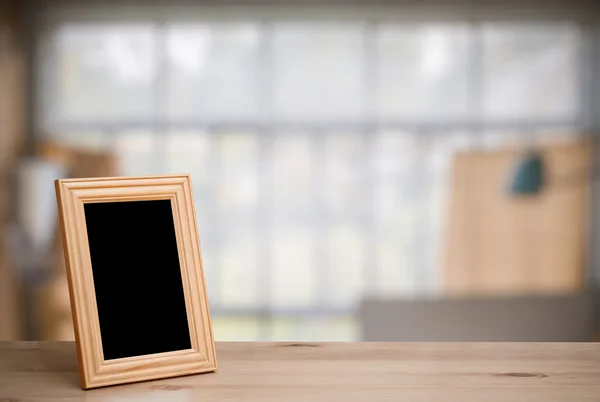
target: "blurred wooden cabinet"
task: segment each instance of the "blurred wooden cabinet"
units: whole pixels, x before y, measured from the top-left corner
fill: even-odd
[[[457,155],[454,165],[446,258],[444,268],[444,284],[448,294],[467,295],[503,295],[577,292],[583,287],[585,279],[591,174],[593,145],[589,140],[545,147],[542,151],[546,176],[546,185],[538,196],[517,198],[511,197],[507,192],[510,175],[524,150],[509,149],[498,151],[465,153]]]
[[[20,144],[23,137],[23,102],[25,89],[23,77],[23,56],[18,36],[18,26],[17,1],[0,1],[0,340],[9,340],[20,339],[21,335],[20,325],[21,319],[19,297],[19,282],[14,267],[11,251],[7,237],[12,208],[13,169],[18,156]]]

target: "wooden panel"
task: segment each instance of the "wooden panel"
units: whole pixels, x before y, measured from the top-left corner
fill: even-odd
[[[49,141],[41,141],[36,144],[36,154],[43,158],[61,164],[66,167],[68,176],[73,177],[105,177],[117,174],[117,158],[108,152],[102,152],[68,146]]]
[[[0,343],[0,398],[9,401],[109,401],[113,402],[150,401],[280,402],[357,401],[506,402],[592,402],[600,399],[600,344],[594,343],[302,343],[216,343],[220,371],[214,374],[190,376],[84,391],[77,388],[77,359],[74,343],[25,342],[13,343]]]
[[[21,338],[21,307],[19,302],[20,294],[20,288],[17,276],[14,268],[13,257],[6,241],[3,238],[0,244],[0,340],[17,340]]]
[[[23,59],[18,41],[18,18],[15,1],[1,1],[0,6],[0,339],[19,339],[21,335],[20,321],[19,285],[14,266],[14,261],[8,241],[8,225],[12,210],[13,178],[13,173],[22,137],[24,88],[23,73]]]
[[[466,295],[559,293],[577,291],[583,286],[585,274],[589,187],[593,145],[589,142],[580,142],[544,147],[543,154],[547,176],[547,184],[542,193],[535,197],[513,198],[507,192],[510,175],[522,154],[523,150],[508,150],[459,154],[455,159],[446,259],[444,269],[444,285],[448,293]]]
[[[24,107],[23,106],[24,97],[23,56],[20,50],[17,33],[18,25],[18,17],[15,10],[15,2],[9,1],[0,3],[0,190],[0,224],[5,224],[11,214],[10,197],[11,191],[4,191],[11,189],[14,164],[17,158],[22,137]]]

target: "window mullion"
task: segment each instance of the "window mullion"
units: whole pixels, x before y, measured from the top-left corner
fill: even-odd
[[[379,277],[378,272],[379,268],[377,258],[378,231],[376,221],[375,194],[378,178],[374,176],[371,160],[374,147],[379,136],[378,117],[378,102],[377,83],[378,75],[377,26],[377,22],[368,22],[365,27],[364,48],[365,53],[364,58],[365,62],[364,81],[363,88],[364,92],[367,121],[374,122],[362,128],[362,137],[364,147],[362,173],[363,182],[362,201],[363,206],[361,220],[363,239],[365,245],[364,250],[363,274],[364,282],[361,290],[362,296],[366,293],[373,293],[377,290]]]
[[[257,222],[261,235],[258,240],[259,244],[258,261],[257,265],[258,269],[257,292],[259,296],[258,304],[259,340],[266,341],[271,340],[273,329],[271,305],[275,268],[272,262],[273,227],[271,217],[273,192],[272,169],[274,136],[277,135],[272,127],[266,128],[266,124],[261,124],[257,132],[259,142],[258,173],[259,198],[257,212]],[[261,28],[259,56],[262,68],[257,79],[261,87],[261,97],[260,102],[262,103],[260,121],[264,123],[268,116],[272,116],[273,106],[273,72],[271,68],[273,55],[273,28],[270,22],[262,21]]]
[[[469,118],[472,122],[471,126],[467,128],[471,139],[470,143],[472,147],[481,147],[485,140],[484,135],[484,123],[485,119],[484,114],[484,61],[483,28],[481,22],[471,22],[469,29],[469,54],[467,67],[469,71],[467,76],[470,77],[469,87]]]

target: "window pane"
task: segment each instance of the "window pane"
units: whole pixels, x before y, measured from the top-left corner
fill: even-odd
[[[419,258],[425,251],[415,235],[422,214],[427,213],[427,208],[423,206],[422,191],[422,183],[417,180],[418,164],[423,155],[418,136],[409,133],[397,132],[386,132],[378,136],[373,157],[376,184],[375,189],[375,220],[378,231],[377,251],[379,291],[384,294],[414,293],[417,287],[417,271],[423,268]]]
[[[259,198],[258,175],[259,163],[258,156],[258,138],[255,134],[239,133],[220,133],[219,137],[220,151],[220,163],[219,192],[218,196],[220,224],[229,227],[236,227],[240,225],[254,224],[256,217],[256,209]]]
[[[359,334],[359,325],[355,317],[349,316],[334,317],[326,316],[324,317],[296,318],[284,317],[277,317],[272,320],[272,341],[294,341],[317,342],[347,342],[358,341]]]
[[[55,38],[56,73],[46,85],[52,88],[51,102],[46,103],[46,118],[53,123],[65,121],[117,121],[125,119],[148,119],[152,117],[152,84],[155,76],[153,32],[151,26],[115,26],[67,25],[60,28]]]
[[[325,179],[324,192],[329,226],[326,247],[329,259],[325,262],[329,276],[326,280],[328,286],[327,297],[327,302],[330,306],[350,308],[359,302],[364,280],[364,249],[365,237],[369,235],[360,228],[365,209],[365,182],[371,178],[367,177],[365,147],[362,136],[357,134],[331,134],[325,138],[325,170],[322,175]]]
[[[468,112],[468,55],[469,31],[466,26],[458,25],[454,26],[434,25],[412,26],[383,25],[378,32],[377,43],[378,56],[377,61],[377,89],[380,117],[389,119],[405,117],[412,118],[463,118]]]
[[[254,25],[204,25],[182,26],[177,25],[169,28],[167,35],[168,67],[168,91],[167,114],[172,118],[199,120],[245,120],[255,118],[261,107],[259,95],[260,83],[258,76],[260,37],[258,27]]]
[[[294,134],[288,134],[284,133],[276,137],[272,149],[272,165],[269,172],[272,176],[272,210],[273,218],[277,223],[285,225],[296,224],[310,224],[313,212],[313,205],[314,182],[313,178],[314,160],[313,145],[308,135]]]
[[[580,34],[575,27],[554,25],[537,25],[529,24],[525,26],[509,25],[485,25],[483,32],[484,60],[484,111],[487,116],[493,118],[510,118],[533,119],[537,118],[568,119],[577,117],[578,98]]]
[[[221,307],[257,308],[259,304],[259,282],[258,265],[259,237],[255,228],[239,227],[235,229],[225,230],[220,237],[221,243],[219,264],[220,302]]]
[[[366,163],[365,146],[362,136],[358,134],[332,134],[327,136],[324,143],[326,155],[324,177],[326,182],[324,187],[326,207],[330,216],[334,221],[358,218],[363,210],[364,199],[363,186],[368,179],[366,170]]]
[[[243,133],[219,133],[220,151],[220,167],[218,203],[219,211],[219,227],[221,243],[219,269],[220,273],[221,299],[222,306],[231,307],[257,307],[259,301],[258,266],[259,234],[257,224],[257,207],[259,193],[258,182],[258,139],[256,135]]]
[[[260,322],[258,317],[230,316],[213,316],[211,318],[214,335],[216,341],[259,341]]]
[[[313,170],[314,164],[311,138],[306,135],[292,133],[275,136],[272,148],[272,162],[270,168],[271,181],[269,188],[272,192],[270,200],[271,237],[270,242],[272,280],[271,285],[271,303],[277,307],[302,307],[314,305],[317,290],[315,274],[316,236],[315,223]]]
[[[332,307],[338,307],[350,309],[356,306],[360,301],[361,294],[363,287],[365,276],[364,270],[365,266],[365,234],[358,225],[354,225],[347,223],[338,223],[331,226],[327,242],[329,258],[325,263],[328,264],[329,278],[327,278],[328,289],[327,296],[328,305]]]
[[[158,163],[160,156],[157,150],[157,137],[153,134],[145,132],[121,132],[115,136],[114,148],[119,162],[119,170],[123,176],[150,175],[162,173],[158,169]]]
[[[275,110],[283,119],[357,119],[361,118],[364,99],[363,92],[364,47],[362,27],[357,24],[349,25],[288,23],[275,25],[273,36],[273,54],[274,104]]]
[[[270,249],[272,254],[271,261],[271,306],[277,308],[287,308],[310,307],[315,305],[316,299],[317,283],[315,261],[316,238],[314,232],[300,228],[276,228],[273,232],[273,238]]]

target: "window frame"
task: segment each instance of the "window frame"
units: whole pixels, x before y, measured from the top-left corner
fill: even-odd
[[[579,85],[580,103],[579,115],[573,119],[537,119],[533,120],[513,119],[498,120],[475,117],[462,120],[452,119],[404,119],[382,120],[377,118],[373,107],[369,108],[367,117],[360,123],[345,121],[310,122],[262,121],[212,122],[197,120],[168,121],[159,118],[148,121],[127,120],[115,123],[96,121],[45,126],[42,114],[49,99],[38,94],[52,94],[42,83],[50,81],[42,76],[53,70],[42,70],[38,63],[35,83],[37,98],[36,132],[50,135],[61,130],[77,132],[96,131],[111,137],[124,130],[146,130],[159,141],[164,133],[176,130],[197,130],[205,132],[218,139],[218,133],[236,131],[255,133],[259,139],[259,155],[269,155],[274,137],[283,132],[298,131],[309,133],[314,138],[325,132],[342,132],[350,130],[363,138],[366,144],[372,141],[373,134],[385,131],[409,131],[422,135],[438,135],[443,131],[462,131],[470,133],[472,147],[481,147],[483,131],[514,129],[526,131],[542,128],[548,129],[574,127],[583,132],[592,134],[594,126],[593,110],[596,103],[592,88],[594,61],[598,56],[593,31],[596,12],[585,8],[555,6],[542,9],[478,7],[386,7],[352,8],[320,7],[285,9],[277,7],[255,7],[226,10],[222,7],[197,7],[192,13],[188,7],[169,6],[164,8],[158,7],[141,14],[136,6],[124,8],[118,16],[104,4],[94,11],[87,6],[42,11],[36,29],[36,61],[55,54],[49,41],[52,31],[65,22],[98,23],[123,23],[151,21],[159,32],[164,31],[167,24],[174,22],[213,23],[217,22],[256,21],[263,35],[270,36],[273,21],[344,21],[365,23],[365,53],[366,65],[364,94],[368,105],[376,103],[374,61],[376,53],[375,36],[378,25],[382,23],[452,23],[466,24],[475,34],[469,48],[469,75],[472,79],[472,108],[482,107],[482,55],[481,32],[483,24],[491,22],[504,23],[541,23],[564,22],[576,25],[581,32],[582,46],[580,57],[581,72]],[[212,310],[216,316],[253,316],[262,322],[260,332],[263,339],[268,339],[270,320],[279,315],[302,318],[327,316],[336,317],[346,316],[353,313],[352,309],[325,308],[272,308],[264,298],[257,308],[225,308],[216,303]],[[262,295],[268,293],[272,268],[269,264],[264,244],[259,251],[259,281]],[[372,257],[366,257],[364,272],[365,283],[363,294],[372,293],[377,286],[377,275],[365,273],[374,262]],[[261,190],[268,194],[268,164],[263,163],[259,168]],[[326,301],[327,283],[327,272],[319,274],[323,283],[318,286],[318,302]],[[267,219],[268,205],[259,205],[256,215],[260,221]],[[371,254],[375,246],[373,239],[365,239],[366,254]],[[373,223],[363,222],[364,230],[373,231]],[[261,57],[270,58],[268,49],[261,49]],[[164,93],[164,88],[156,88],[156,94]],[[164,56],[164,50],[157,52],[157,57]],[[372,205],[373,201],[371,196],[365,205]],[[159,101],[154,107],[162,107]]]

